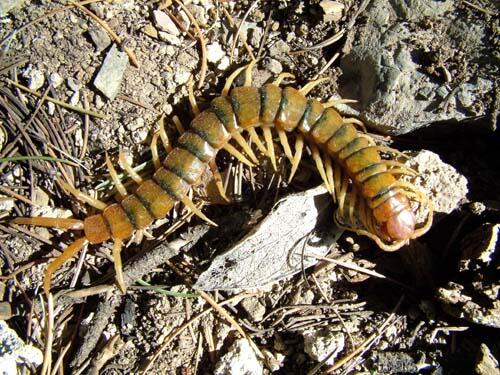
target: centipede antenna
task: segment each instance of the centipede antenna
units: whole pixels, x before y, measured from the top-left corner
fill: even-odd
[[[367,133],[367,130],[363,122],[358,119],[351,117],[347,118],[343,118],[343,123],[355,125],[360,127],[359,128],[364,132]]]
[[[302,93],[303,95],[307,95],[313,88],[320,84],[329,80],[329,78],[318,78],[320,79],[313,80],[309,82],[304,86],[300,89],[298,91]]]
[[[295,145],[295,152],[292,163],[290,175],[288,181],[288,183],[290,183],[294,176],[302,158],[303,147],[304,143],[304,139],[302,135],[298,135],[296,136]]]
[[[111,162],[111,161],[108,154],[106,152],[106,164],[110,174],[110,176],[119,194],[123,197],[127,196],[127,191],[117,174],[116,170]]]
[[[193,91],[194,83],[193,76],[192,73],[189,77],[188,84],[188,97],[193,114],[196,116],[200,113],[200,110],[196,101],[196,99],[194,95],[194,89]]]
[[[324,159],[323,157],[326,172],[326,176],[330,186],[331,186],[332,190],[331,194],[335,203],[336,202],[336,198],[335,187],[334,178],[333,174],[334,174],[332,165],[332,161],[329,155],[324,155]]]
[[[290,161],[291,162],[293,161],[293,157],[292,153],[288,140],[288,138],[285,131],[281,129],[279,129],[277,130],[280,142],[283,147],[284,152],[286,156]]]
[[[255,128],[249,128],[247,130],[250,136],[251,141],[256,144],[257,147],[263,154],[268,156],[267,150],[257,133],[256,134]]]
[[[255,154],[250,146],[240,133],[236,132],[232,134],[232,138],[242,147],[245,152],[252,160],[255,164],[258,164],[258,160]]]
[[[244,86],[249,87],[251,86],[252,82],[252,71],[254,67],[257,62],[258,61],[254,59],[246,66],[245,71],[245,79]]]
[[[197,216],[211,225],[217,227],[218,225],[208,218],[202,211],[198,209],[194,203],[186,196],[180,201]]]
[[[215,162],[215,160],[211,160],[209,163],[209,167],[213,175],[213,177],[215,181],[216,186],[222,198],[228,202],[230,202],[231,201],[227,198],[226,193],[223,182],[222,181],[222,177]]]
[[[51,278],[53,273],[63,265],[66,261],[70,259],[81,250],[84,246],[88,244],[89,242],[86,237],[82,237],[74,241],[74,242],[64,249],[63,253],[60,255],[49,264],[45,272],[43,284],[43,289],[48,296],[51,286]]]
[[[418,172],[404,164],[400,162],[392,160],[384,160],[383,162],[386,166],[398,168],[407,171],[404,173],[413,176],[417,176],[418,174]],[[392,173],[394,169],[390,169],[390,170]]]
[[[273,166],[274,171],[277,171],[276,161],[275,154],[274,146],[272,136],[271,129],[268,127],[263,127],[263,132],[265,141],[267,145],[267,152]]]
[[[228,78],[221,93],[222,96],[226,96],[228,95],[232,85],[234,81],[243,70],[246,69],[246,65],[235,70]]]
[[[125,152],[121,150],[119,153],[119,162],[122,168],[127,172],[130,177],[135,183],[139,184],[143,182],[143,180],[133,169],[131,165],[127,161]]]
[[[121,256],[122,240],[118,238],[115,238],[114,241],[112,252],[116,277],[116,281],[120,290],[124,294],[126,293],[126,289],[124,281],[122,266]]]
[[[329,193],[332,194],[332,189],[326,176],[326,174],[322,159],[318,148],[315,144],[312,143],[310,144],[311,154],[315,162],[317,169]]]
[[[250,167],[254,167],[255,165],[246,158],[242,153],[238,151],[235,147],[228,143],[226,143],[222,148],[239,160],[241,162]]]
[[[172,147],[168,138],[168,136],[165,130],[164,118],[165,116],[166,115],[162,114],[159,120],[159,132],[162,143],[167,153],[172,151]]]
[[[282,82],[284,79],[288,78],[295,79],[295,76],[292,74],[288,72],[284,72],[284,73],[279,74],[277,78],[271,83],[274,85],[279,86]]]
[[[83,221],[71,218],[60,218],[38,217],[18,217],[9,222],[13,224],[28,225],[32,225],[36,226],[53,228],[63,230],[83,230]]]
[[[394,175],[407,175],[416,176],[417,174],[412,171],[410,171],[406,168],[396,168],[398,167],[389,169],[390,173]]]
[[[185,129],[180,120],[178,117],[179,116],[173,116],[172,119],[176,128],[178,132],[178,133],[182,135],[185,131]]]
[[[66,190],[76,197],[78,199],[100,210],[104,210],[107,206],[107,204],[97,199],[93,198],[77,189],[71,185],[62,180],[56,177],[56,181],[60,184],[62,188]]]

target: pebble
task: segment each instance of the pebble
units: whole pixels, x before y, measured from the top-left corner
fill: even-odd
[[[10,212],[14,207],[15,206],[14,201],[14,199],[3,195],[0,195],[0,211]]]
[[[172,20],[169,15],[164,12],[160,10],[154,10],[153,14],[155,21],[156,26],[162,31],[163,31],[175,36],[180,35],[180,31],[176,25]]]
[[[216,364],[214,372],[215,375],[225,375],[229,374],[234,375],[263,375],[263,367],[253,350],[246,339],[239,339],[232,344],[225,355],[222,356],[217,364]]]
[[[482,343],[478,354],[476,364],[475,366],[476,374],[481,375],[496,375],[500,374],[499,365],[498,361],[487,346],[483,343]]]
[[[177,84],[181,85],[187,83],[191,74],[190,72],[186,71],[179,71],[174,74],[174,80]]]
[[[318,362],[323,361],[328,356],[330,356],[326,362],[327,365],[332,365],[340,352],[344,349],[345,343],[345,335],[341,332],[335,331],[331,331],[328,329],[321,329],[317,330],[307,331],[303,333],[304,343],[304,351],[308,354],[310,358]]]
[[[106,31],[99,27],[93,27],[88,31],[90,37],[96,48],[96,52],[100,52],[107,48],[111,43],[111,39]]]
[[[257,322],[262,320],[266,312],[266,308],[265,307],[260,301],[257,297],[248,297],[241,302],[241,305],[243,308],[248,314],[252,320],[252,321]]]
[[[325,0],[324,0],[320,2],[320,5],[323,10],[324,14],[323,19],[326,22],[332,21],[334,22],[338,21],[342,18],[342,14],[345,7],[344,4],[341,3],[337,1]]]
[[[67,80],[67,84],[70,89],[74,92],[75,92],[79,91],[81,87],[81,83],[76,79],[72,77],[69,77]]]
[[[4,0],[0,1],[0,17],[5,17],[12,9],[20,7],[23,4],[25,0]]]
[[[21,372],[21,368],[27,365],[35,367],[40,366],[43,360],[43,355],[40,350],[31,345],[26,345],[14,330],[10,329],[5,321],[0,320],[0,344],[1,348],[0,353],[0,367],[2,375],[16,375]]]
[[[158,32],[156,28],[153,25],[149,24],[145,26],[143,30],[144,34],[145,34],[153,38],[158,39]]]
[[[44,72],[38,69],[37,69],[30,65],[23,71],[22,76],[27,79],[29,88],[35,91],[39,89],[43,86],[45,81]]]
[[[56,72],[52,73],[51,73],[49,77],[49,81],[52,86],[52,87],[56,88],[61,85],[64,81],[64,79]]]
[[[224,71],[228,69],[230,65],[230,60],[228,56],[224,56],[221,60],[217,68],[218,69],[222,71]]]
[[[265,63],[265,68],[275,75],[276,75],[280,74],[283,70],[282,64],[277,60],[276,59],[268,58]]]
[[[225,55],[225,53],[221,46],[218,42],[214,42],[214,43],[207,45],[207,58],[208,62],[215,63],[219,62]]]
[[[123,76],[128,65],[128,57],[126,53],[120,52],[115,43],[108,53],[94,81],[95,87],[105,95],[108,99],[113,100],[118,95]]]
[[[174,46],[180,46],[182,43],[180,39],[176,36],[167,32],[161,31],[159,31],[158,34],[159,39],[168,43]]]

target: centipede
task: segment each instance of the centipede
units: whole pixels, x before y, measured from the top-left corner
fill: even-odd
[[[252,63],[234,71],[228,79],[220,95],[212,99],[207,109],[199,111],[191,88],[189,98],[195,116],[189,127],[172,148],[163,126],[154,134],[152,147],[155,170],[151,177],[145,179],[135,172],[121,152],[119,157],[122,167],[137,185],[131,193],[122,184],[110,159],[106,155],[106,163],[121,200],[108,204],[87,195],[65,182],[59,181],[63,188],[82,201],[96,208],[98,212],[81,220],[72,218],[60,219],[41,217],[18,217],[12,221],[17,224],[51,227],[59,229],[83,231],[82,235],[64,249],[62,253],[49,264],[45,272],[43,284],[44,291],[49,295],[53,273],[86,246],[113,240],[112,252],[118,288],[125,292],[122,268],[121,252],[124,242],[133,237],[141,237],[144,230],[156,220],[165,218],[179,201],[197,216],[211,224],[216,225],[194,203],[187,193],[199,184],[206,169],[211,169],[221,196],[226,197],[216,162],[216,155],[223,149],[248,166],[256,166],[259,162],[256,151],[269,158],[276,170],[276,153],[275,142],[280,144],[284,154],[291,164],[288,180],[292,180],[307,148],[323,182],[337,206],[331,224],[370,238],[384,251],[394,251],[427,232],[433,223],[432,203],[420,189],[402,178],[417,173],[395,158],[397,152],[389,147],[378,144],[352,120],[342,116],[334,107],[335,102],[326,102],[306,97],[321,80],[311,81],[299,89],[282,85],[287,75],[283,73],[272,82],[259,87],[252,86]],[[159,159],[156,145],[159,138],[168,151],[164,160]],[[417,223],[416,211],[422,208],[428,212],[422,223]],[[244,85],[233,87],[234,80],[244,71]]]

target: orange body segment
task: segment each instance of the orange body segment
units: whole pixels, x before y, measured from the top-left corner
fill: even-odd
[[[230,96],[232,107],[237,119],[239,126],[243,128],[254,126],[259,123],[261,101],[258,89],[254,87],[236,87],[231,91]]]
[[[108,226],[102,214],[97,214],[84,218],[84,230],[85,236],[91,244],[96,244],[101,243],[110,239],[112,234],[109,231]]]
[[[147,180],[138,187],[135,193],[143,204],[154,217],[158,219],[166,217],[175,204],[175,199],[164,191],[158,184],[151,180]]]
[[[329,108],[324,111],[322,115],[316,122],[310,133],[316,143],[320,144],[324,144],[331,138],[332,138],[342,125],[343,121],[342,118],[337,111],[331,108]]]
[[[130,220],[135,228],[140,229],[144,228],[151,224],[154,219],[146,208],[136,195],[129,195],[121,201],[122,207],[126,212]]]
[[[134,228],[127,215],[123,208],[118,204],[116,203],[111,205],[104,209],[102,215],[106,220],[111,232],[113,238],[118,239],[124,239],[128,238],[133,234]]]
[[[205,170],[206,163],[204,163],[189,151],[182,148],[174,148],[167,156],[163,164],[167,169],[173,172],[191,185],[196,184]]]
[[[282,97],[282,102],[275,123],[275,125],[284,130],[289,132],[296,128],[303,116],[307,105],[307,100],[305,96],[297,90],[290,87],[283,88]]]
[[[282,90],[278,87],[274,85],[270,84],[265,84],[260,90],[261,103],[261,107],[260,120],[262,124],[269,124],[273,123],[278,113],[280,106],[282,95]]]

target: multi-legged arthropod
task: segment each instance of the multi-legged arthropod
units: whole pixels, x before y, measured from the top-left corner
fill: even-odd
[[[116,171],[107,158],[108,169],[122,198],[120,203],[107,204],[89,197],[67,184],[62,184],[73,194],[102,211],[81,221],[74,219],[18,218],[15,223],[49,226],[67,229],[83,230],[84,235],[66,248],[48,267],[45,275],[44,290],[49,293],[52,273],[87,244],[98,244],[110,239],[114,241],[113,252],[118,283],[123,290],[120,250],[124,241],[151,224],[153,220],[165,217],[179,200],[197,215],[207,221],[211,222],[193,203],[187,196],[189,189],[198,184],[206,168],[210,167],[216,176],[215,156],[223,148],[246,164],[258,163],[258,159],[244,135],[248,137],[262,153],[270,157],[275,166],[275,150],[273,142],[273,130],[277,136],[285,154],[292,164],[290,179],[294,174],[302,157],[305,144],[309,146],[312,157],[322,178],[338,205],[334,218],[336,224],[373,239],[383,249],[389,251],[398,249],[410,239],[420,236],[428,230],[432,221],[432,210],[429,202],[421,192],[412,185],[399,179],[400,175],[413,172],[395,160],[384,160],[379,153],[389,150],[377,145],[369,136],[356,130],[355,126],[340,115],[329,103],[324,104],[316,100],[308,100],[305,96],[316,83],[312,82],[299,90],[290,87],[280,88],[281,76],[272,84],[257,88],[251,86],[251,64],[247,71],[245,85],[230,90],[230,86],[241,68],[230,77],[221,95],[213,100],[208,109],[196,115],[189,129],[178,139],[178,145],[169,152],[162,164],[155,155],[156,171],[151,179],[143,180],[121,157],[123,166],[139,187],[130,195],[116,176]],[[411,201],[428,206],[428,217],[423,225],[417,226]],[[246,154],[248,158],[230,143],[234,139]],[[295,137],[294,152],[289,143],[289,135]],[[162,130],[158,135],[165,141],[166,136]],[[263,133],[264,143],[259,136],[257,129]]]

